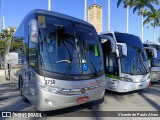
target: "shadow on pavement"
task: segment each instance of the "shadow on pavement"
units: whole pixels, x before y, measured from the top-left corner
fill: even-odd
[[[157,103],[146,96],[145,97],[144,93],[139,93],[139,95],[140,95],[151,105],[158,111],[160,111],[160,107]]]
[[[160,96],[160,89],[157,88],[160,88],[160,82],[159,81],[157,82],[152,83],[152,86],[148,88],[147,88],[144,90],[137,93],[144,99],[144,100],[148,102],[148,104],[149,104],[154,107],[157,111],[160,111],[160,105],[158,101],[158,103],[154,100],[148,97],[147,94],[158,96]]]
[[[137,92],[138,91],[134,91],[123,93],[119,93],[114,91],[106,90],[105,91],[105,96],[114,98],[115,99],[118,101],[122,101],[126,98],[124,98],[125,96],[130,97],[134,96]],[[105,102],[107,102],[106,99]]]
[[[153,82],[151,87],[149,87],[145,89],[133,91],[125,93],[120,93],[108,90],[105,91],[105,95],[108,97],[111,97],[115,99],[120,102],[121,101],[125,99],[127,98],[125,97],[130,97],[134,96],[139,95],[152,106],[157,110],[160,111],[160,104],[156,101],[153,99],[149,97],[149,95],[153,95],[158,97],[159,95],[160,97],[160,81],[156,82]],[[104,101],[107,102],[107,100]]]
[[[61,117],[93,117],[93,119],[97,120],[101,120],[97,111],[100,111],[100,105],[94,105],[93,107],[93,104],[87,103],[85,104],[84,104],[76,106],[66,108],[57,110],[50,111],[44,112],[44,116],[49,117],[49,116],[52,117],[50,116]]]

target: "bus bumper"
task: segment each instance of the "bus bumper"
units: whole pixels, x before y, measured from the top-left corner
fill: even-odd
[[[152,71],[151,74],[151,82],[155,82],[160,80],[160,71]]]
[[[116,80],[114,81],[111,79],[107,79],[106,82],[106,89],[109,90],[117,92],[128,92],[138,90],[147,88],[150,82],[150,79],[149,79],[144,82],[129,82],[120,80]]]
[[[160,67],[151,67],[151,82],[155,82],[160,80]]]
[[[146,80],[148,81],[136,83],[132,82],[119,81],[117,88],[117,92],[128,92],[138,90],[147,88],[150,82],[150,80]]]
[[[104,98],[105,91],[104,86],[103,88],[91,93],[86,94],[74,95],[61,95],[53,93],[48,92],[41,89],[38,89],[37,98],[38,99],[36,104],[36,108],[40,111],[47,111],[60,109],[64,108],[78,105],[91,102],[95,102],[100,100]],[[78,102],[76,101],[80,98],[81,98],[85,97],[83,98],[87,97],[88,99],[89,100],[82,102]]]

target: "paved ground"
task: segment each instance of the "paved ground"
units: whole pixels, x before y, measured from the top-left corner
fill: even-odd
[[[106,91],[104,103],[98,106],[92,107],[94,108],[89,108],[87,105],[83,105],[69,108],[57,111],[54,111],[43,113],[48,117],[44,119],[53,119],[52,117],[54,116],[54,119],[59,120],[60,119],[66,119],[70,120],[75,119],[82,120],[88,119],[86,120],[94,119],[98,120],[105,119],[110,120],[114,119],[116,120],[121,119],[123,120],[128,119],[126,120],[131,119],[131,118],[111,118],[107,117],[107,118],[102,117],[100,118],[95,116],[98,116],[96,111],[102,111],[100,112],[104,114],[103,115],[108,113],[106,112],[102,112],[103,111],[160,111],[160,82],[156,82],[153,86],[146,89],[123,94],[121,94],[109,91]],[[29,103],[24,103],[19,93],[13,84],[8,81],[4,80],[6,79],[2,77],[0,77],[0,111],[37,111],[35,107]],[[91,117],[65,117],[67,116],[78,115],[76,114],[80,114],[82,116],[86,116],[86,114],[91,114],[89,115],[94,117]],[[132,118],[132,120],[142,120],[140,119],[134,119]],[[160,118],[157,118],[153,120],[159,120],[160,120]],[[146,120],[151,120],[153,119],[149,119],[147,117]],[[11,118],[16,120],[18,119],[16,118]],[[59,112],[58,117],[57,116],[57,112],[58,114]],[[145,119],[144,117],[143,120],[145,120]]]

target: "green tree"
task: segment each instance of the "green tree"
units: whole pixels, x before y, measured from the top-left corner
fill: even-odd
[[[3,36],[4,40],[6,41],[10,40],[9,39],[13,34],[15,30],[15,28],[11,27],[7,29],[2,29],[1,36]]]
[[[10,28],[8,29],[2,29],[1,33],[0,34],[0,39],[1,37],[0,42],[0,52],[3,57],[4,54],[4,50],[6,46],[8,41],[11,37],[13,34],[15,30],[15,28]]]
[[[2,56],[5,60],[6,57],[5,52],[7,48],[7,45],[9,40],[13,34],[15,30],[15,28],[10,28],[12,27],[6,29],[2,29],[1,33],[0,34],[0,50],[1,58]],[[1,63],[1,59],[0,61]]]
[[[144,24],[146,24],[150,22],[152,22],[151,25],[152,27],[153,25],[154,31],[154,37],[153,42],[155,42],[156,31],[156,27],[159,26],[160,26],[160,9],[156,10],[157,9],[152,9],[150,10],[152,11],[147,13],[147,17],[145,21],[144,20]]]
[[[144,23],[143,25],[144,19],[145,15],[146,17],[147,11],[146,12],[145,7],[150,9],[154,9],[152,4],[154,4],[158,5],[159,4],[158,0],[134,0],[130,2],[129,3],[130,7],[135,7],[133,8],[133,12],[134,14],[137,10],[138,11],[138,15],[141,15],[142,17],[141,25],[142,29],[142,37],[141,38],[143,43],[143,29]]]
[[[0,52],[2,57],[4,55],[4,51],[5,45],[6,42],[2,40],[0,40]]]

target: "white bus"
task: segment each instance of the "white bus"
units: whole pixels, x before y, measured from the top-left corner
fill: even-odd
[[[150,63],[151,67],[150,65],[151,78],[151,82],[159,81],[160,79],[160,44],[159,43],[147,42],[143,44],[146,48],[151,48],[155,49],[155,52],[149,53],[149,51],[147,51],[148,56],[152,56],[149,54],[152,54],[156,56],[157,57],[151,58],[150,59]]]
[[[106,81],[106,89],[118,92],[127,92],[142,89],[147,88],[150,82],[150,77],[148,59],[143,45],[139,37],[135,36],[135,35],[117,32],[104,32],[99,35],[102,39],[102,43],[104,58],[105,71]],[[110,46],[109,48],[110,45],[112,49],[116,49],[111,51]]]
[[[29,100],[38,110],[42,111],[46,111],[59,109],[77,105],[90,102],[94,104],[103,102],[104,98],[105,88],[105,77],[104,70],[102,49],[100,40],[98,39],[98,35],[94,27],[90,24],[86,22],[73,17],[58,13],[49,11],[41,10],[34,10],[28,13],[12,37],[9,42],[8,53],[10,54],[14,52],[18,53],[17,59],[18,63],[11,62],[13,57],[8,57],[8,69],[10,69],[8,73],[11,81],[18,85],[19,89],[24,101],[26,102]]]

